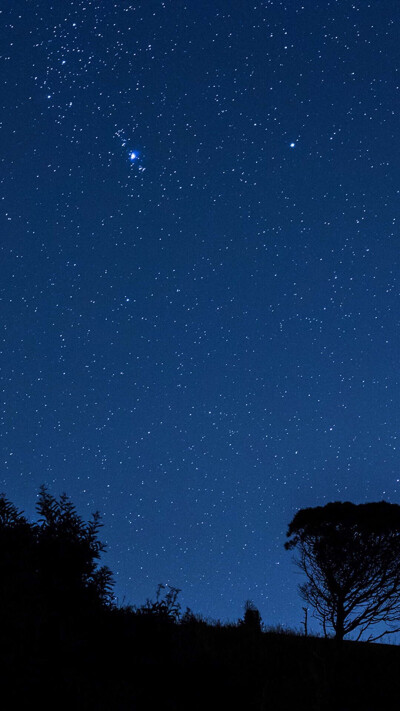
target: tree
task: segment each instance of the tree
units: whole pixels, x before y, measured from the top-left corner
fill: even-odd
[[[14,633],[16,625],[19,629],[25,628],[27,618],[31,616],[35,603],[35,536],[32,527],[21,512],[1,493],[0,498],[0,625],[3,637],[10,632]]]
[[[66,495],[62,494],[58,500],[50,494],[45,487],[41,487],[37,505],[39,521],[36,527],[37,549],[37,566],[42,594],[50,603],[52,607],[73,607],[102,606],[112,603],[112,572],[105,566],[98,567],[98,561],[106,545],[98,540],[98,533],[101,525],[99,512],[95,512],[87,523],[77,513],[75,507]]]
[[[245,602],[243,621],[241,619],[241,625],[243,625],[246,629],[255,631],[260,632],[262,628],[262,620],[260,612],[250,599]]]
[[[325,632],[327,628],[333,629],[336,639],[341,642],[346,634],[357,630],[359,640],[365,631],[375,627],[375,633],[369,634],[368,642],[400,630],[400,506],[383,501],[356,505],[350,502],[333,502],[322,507],[308,508],[298,511],[289,525],[287,535],[290,540],[284,545],[287,550],[296,549],[299,556],[294,560],[307,577],[307,581],[299,587],[301,597],[314,608],[314,615],[322,624]],[[377,631],[375,625],[383,622],[387,628],[383,631]]]
[[[0,498],[0,626],[2,634],[13,640],[30,638],[41,635],[44,629],[54,629],[55,619],[59,621],[59,626],[66,628],[71,617],[82,619],[90,611],[100,610],[112,604],[112,573],[106,566],[99,566],[98,561],[106,546],[98,540],[98,533],[101,523],[97,512],[87,523],[82,520],[65,494],[58,501],[42,486],[37,505],[39,520],[33,524],[2,494]]]

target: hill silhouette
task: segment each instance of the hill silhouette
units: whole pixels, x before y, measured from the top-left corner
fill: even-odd
[[[164,709],[171,711],[235,710],[258,711],[359,711],[390,711],[398,708],[400,651],[397,646],[345,641],[339,646],[334,639],[306,636],[280,628],[273,630],[264,627],[259,612],[250,601],[246,602],[242,619],[230,624],[209,621],[187,609],[182,615],[178,589],[159,587],[155,598],[140,607],[115,605],[111,595],[112,580],[110,571],[98,563],[105,546],[97,540],[100,523],[97,515],[88,523],[83,522],[65,495],[58,501],[42,489],[38,505],[41,516],[33,525],[4,497],[0,498],[0,610],[1,632],[0,664],[2,708],[26,708],[37,703],[41,709],[116,710]]]

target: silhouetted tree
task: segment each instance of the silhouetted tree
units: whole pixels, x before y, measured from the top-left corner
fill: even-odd
[[[294,517],[289,526],[287,535],[290,539],[285,545],[286,549],[296,549],[298,553],[297,564],[307,577],[307,582],[299,586],[301,597],[314,608],[316,618],[325,626],[332,628],[338,641],[351,632],[357,629],[359,639],[367,629],[379,623],[386,623],[386,631],[367,637],[370,641],[400,630],[400,505],[382,502],[356,505],[349,502],[330,503],[322,507],[302,509]]]
[[[260,612],[250,599],[245,602],[244,615],[242,622],[242,625],[246,627],[247,629],[255,631],[261,631],[262,618]]]
[[[40,491],[37,507],[39,521],[36,528],[37,542],[38,573],[43,594],[53,606],[79,607],[90,605],[106,605],[111,603],[113,581],[111,571],[105,566],[98,567],[98,561],[106,546],[98,540],[98,533],[101,526],[99,512],[94,513],[88,522],[84,522],[67,496],[63,494],[58,500],[43,487]]]
[[[82,619],[90,612],[96,612],[112,604],[112,572],[105,566],[98,566],[98,560],[105,547],[97,538],[100,525],[99,514],[94,514],[88,523],[83,521],[65,494],[58,501],[43,486],[39,495],[37,507],[39,519],[36,523],[30,523],[4,495],[0,495],[0,628],[4,637],[17,649],[29,639],[32,643],[57,630],[57,634],[68,629],[71,619]]]
[[[3,637],[8,634],[16,635],[16,626],[22,631],[26,625],[26,621],[29,616],[33,617],[35,607],[37,587],[35,559],[36,543],[34,529],[20,511],[2,494],[0,498],[0,625]]]

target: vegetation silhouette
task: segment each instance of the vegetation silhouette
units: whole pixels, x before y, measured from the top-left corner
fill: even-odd
[[[75,507],[65,494],[61,495],[59,500],[49,494],[45,487],[41,487],[37,507],[39,522],[31,528],[35,538],[37,567],[41,592],[46,598],[49,605],[60,607],[88,607],[108,605],[112,602],[112,593],[113,581],[111,571],[105,566],[98,566],[98,561],[106,546],[97,539],[101,525],[99,512],[95,512],[89,522],[84,522],[77,513]]]
[[[252,630],[255,632],[261,632],[262,628],[262,620],[261,615],[259,611],[250,599],[245,602],[244,615],[242,623],[248,630]]]
[[[133,607],[131,610],[137,614],[163,622],[179,622],[181,611],[181,606],[177,599],[180,592],[180,589],[170,586],[168,586],[159,583],[156,594],[156,600],[147,599],[146,603],[139,607]],[[162,595],[162,591],[166,589],[167,586],[170,589]]]
[[[338,692],[337,648],[333,640],[303,635],[287,629],[266,627],[255,605],[249,600],[245,603],[243,617],[232,624],[209,620],[187,609],[183,612],[179,601],[180,589],[159,584],[154,600],[149,599],[141,606],[118,606],[112,595],[112,574],[100,561],[106,547],[98,539],[101,523],[97,513],[85,523],[65,494],[57,499],[42,487],[37,504],[38,520],[32,524],[5,496],[0,496],[0,698],[3,708],[22,708],[40,704],[40,709],[139,711],[161,707],[170,711],[238,710],[259,711],[328,711],[350,709],[357,711],[397,710],[400,685],[398,673],[400,650],[395,646],[344,641],[341,647],[340,698]]]
[[[306,576],[307,581],[299,586],[300,596],[314,608],[316,618],[322,623],[324,630],[332,628],[339,643],[347,634],[357,630],[359,640],[364,633],[382,622],[387,626],[384,631],[369,635],[369,642],[400,630],[400,505],[382,502],[355,505],[350,502],[334,502],[321,507],[302,509],[295,516],[289,526],[287,535],[290,539],[285,545],[286,549],[297,549],[298,557],[294,560]]]

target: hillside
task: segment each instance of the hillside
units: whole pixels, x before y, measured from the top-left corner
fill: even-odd
[[[43,708],[136,710],[161,708],[166,711],[194,711],[218,709],[245,709],[249,711],[286,711],[291,708],[301,711],[349,710],[376,711],[398,709],[400,649],[391,645],[345,642],[340,650],[333,640],[273,632],[258,632],[243,625],[217,625],[192,617],[180,624],[138,615],[130,610],[115,609],[105,614],[80,621],[79,626],[73,623],[61,630],[48,629],[36,642],[32,639],[20,644],[3,646],[1,657],[3,698],[19,699],[20,708],[37,700]]]

